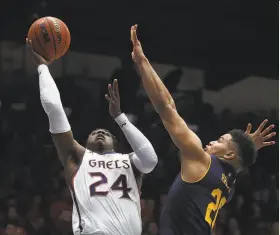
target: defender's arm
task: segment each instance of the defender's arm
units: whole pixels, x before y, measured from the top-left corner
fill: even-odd
[[[174,101],[172,97],[165,86],[152,67],[147,59],[145,59],[137,64],[140,72],[144,87],[155,109],[160,116],[163,123],[177,147],[179,148],[182,153],[183,157],[192,158],[196,158],[205,159],[205,152],[203,151],[202,144],[200,140],[196,134],[189,128],[185,122],[180,116],[177,111]]]
[[[171,137],[174,142],[180,150],[182,154],[183,158],[192,159],[197,159],[209,166],[209,155],[204,152],[202,146],[201,142],[197,135],[190,129],[188,127],[184,120],[180,117],[176,109],[176,107],[171,95],[159,77],[150,64],[148,60],[145,56],[142,49],[141,44],[137,38],[136,30],[137,28],[137,24],[131,28],[131,38],[133,45],[132,59],[136,62],[141,75],[143,85],[155,109],[159,114],[164,125]]]
[[[80,158],[83,156],[85,149],[74,140],[71,128],[61,102],[60,94],[47,66],[43,64],[38,66],[39,79],[40,97],[42,105],[49,119],[50,128],[49,129],[52,135],[52,138],[58,153],[59,159],[64,167],[70,156],[74,156]]]

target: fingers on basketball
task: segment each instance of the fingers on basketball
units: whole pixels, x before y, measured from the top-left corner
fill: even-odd
[[[26,44],[27,48],[28,48],[33,51],[32,45],[32,41],[27,38],[26,39]]]
[[[32,44],[32,40],[29,40],[27,37],[26,40],[26,44],[29,49],[33,55],[34,55],[38,57],[40,57],[40,55],[34,51]]]

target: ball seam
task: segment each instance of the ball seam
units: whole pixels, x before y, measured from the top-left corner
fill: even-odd
[[[56,41],[52,31],[52,28],[49,22],[47,17],[44,19],[46,20],[48,25],[49,25],[50,30],[53,40],[54,51],[55,55],[55,60],[56,58]]]

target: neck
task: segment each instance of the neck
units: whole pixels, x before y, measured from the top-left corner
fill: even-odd
[[[88,149],[93,152],[95,152],[99,154],[103,154],[115,152],[113,151],[115,150],[106,146],[100,145],[98,146],[87,146],[87,150]]]
[[[115,152],[114,148],[115,147],[110,144],[106,144],[99,142],[91,143],[90,141],[88,144],[87,142],[86,148],[91,151],[97,153],[102,154]]]
[[[90,150],[92,151],[102,155],[103,154],[113,153],[116,152],[112,149],[109,150],[108,148],[108,150],[104,149],[102,150]]]
[[[239,164],[234,161],[235,160],[230,160],[222,158],[221,159],[222,161],[228,164],[233,168],[234,168],[235,172],[238,173],[242,170],[239,165]]]

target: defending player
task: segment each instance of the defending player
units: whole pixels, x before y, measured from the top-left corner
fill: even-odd
[[[165,127],[175,144],[179,149],[181,153],[181,171],[172,186],[169,192],[167,201],[163,209],[160,220],[160,235],[203,235],[210,234],[213,227],[220,208],[232,197],[236,175],[243,169],[251,165],[255,162],[257,149],[274,144],[274,141],[265,142],[277,133],[270,133],[273,125],[263,130],[267,120],[262,123],[256,132],[250,135],[251,125],[248,125],[246,134],[240,130],[233,130],[221,136],[218,140],[212,141],[203,149],[201,141],[195,133],[191,131],[185,122],[178,114],[173,100],[170,94],[154,70],[145,56],[136,34],[137,25],[131,27],[131,38],[133,45],[132,57],[139,69],[144,87],[155,109],[159,115]]]
[[[102,129],[95,130],[90,133],[87,142],[86,149],[73,139],[73,135],[62,105],[59,92],[47,66],[48,63],[39,55],[32,50],[31,41],[28,42],[35,61],[38,66],[40,93],[41,103],[49,119],[50,129],[53,141],[56,147],[60,161],[64,167],[66,181],[71,192],[73,200],[73,214],[72,221],[74,234],[101,235],[140,235],[142,230],[140,204],[140,199],[137,184],[133,170],[135,168],[142,173],[150,173],[157,164],[157,156],[151,144],[148,140],[127,118],[120,110],[120,101],[117,80],[114,81],[113,86],[108,85],[109,95],[105,95],[109,103],[109,111],[124,133],[134,152],[130,154],[121,154],[115,152],[115,138],[109,131]]]

